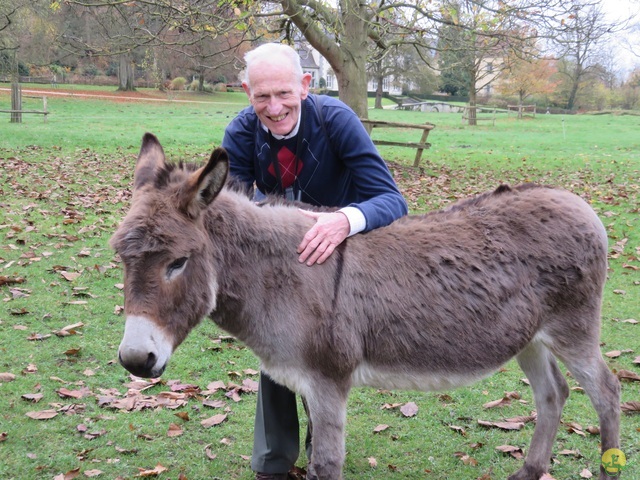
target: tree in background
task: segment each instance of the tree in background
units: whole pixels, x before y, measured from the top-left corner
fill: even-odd
[[[565,79],[567,88],[566,108],[573,110],[576,106],[576,100],[581,87],[596,69],[602,58],[602,48],[606,40],[614,33],[622,28],[606,21],[601,1],[572,0],[563,5],[561,10],[547,19],[552,22],[551,31],[557,33],[553,37],[558,52],[557,56],[564,60],[558,64],[559,71]]]
[[[233,61],[232,51],[243,41],[245,28],[237,28],[250,22],[247,6],[253,3],[240,0],[196,0],[185,2],[148,1],[144,2],[125,2],[118,0],[68,0],[59,6],[62,13],[67,9],[71,9],[67,14],[89,13],[96,28],[90,35],[79,36],[76,31],[67,30],[62,36],[70,50],[75,52],[88,51],[91,55],[114,56],[119,59],[118,77],[120,90],[129,90],[134,88],[135,67],[152,53],[151,65],[157,65],[155,48],[160,48],[172,51],[184,59],[189,59],[191,67],[204,82],[204,72]]]
[[[488,0],[443,0],[442,5],[442,25],[438,33],[438,45],[439,67],[442,76],[441,87],[451,93],[464,93],[469,97],[468,121],[469,125],[476,125],[476,108],[478,94],[498,80],[506,70],[505,59],[518,56],[526,56],[531,44],[531,39],[536,36],[535,30],[524,23],[523,18],[533,21],[533,16],[526,17],[534,2],[507,2]]]
[[[518,105],[522,106],[527,98],[532,95],[539,94],[550,94],[554,92],[558,84],[552,80],[553,76],[557,73],[557,69],[555,60],[533,56],[528,58],[516,57],[505,58],[505,72],[503,77],[496,87],[499,93],[508,96],[517,96],[518,100]]]

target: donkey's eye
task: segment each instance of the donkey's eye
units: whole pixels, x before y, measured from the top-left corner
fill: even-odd
[[[167,279],[171,280],[174,276],[182,272],[187,263],[188,257],[182,257],[169,264],[168,268],[166,273]]]

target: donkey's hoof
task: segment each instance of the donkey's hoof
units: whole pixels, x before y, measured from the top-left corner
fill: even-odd
[[[508,477],[508,480],[539,480],[543,475],[546,471],[545,469],[537,468],[525,464],[522,468],[512,475]]]

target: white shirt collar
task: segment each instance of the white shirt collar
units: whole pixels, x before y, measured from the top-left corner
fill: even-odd
[[[281,135],[273,134],[272,132],[273,137],[278,140],[284,140],[292,138],[298,133],[300,123],[302,108],[305,106],[302,104],[300,109],[299,110],[298,120],[295,127],[294,128],[291,132],[285,135]],[[265,131],[268,131],[268,129],[261,121],[260,123],[262,127]]]

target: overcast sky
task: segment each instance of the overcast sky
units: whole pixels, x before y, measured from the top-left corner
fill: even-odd
[[[612,41],[612,47],[619,62],[621,70],[627,74],[635,68],[640,68],[640,0],[603,0],[602,3],[610,21],[614,21],[622,26],[629,18],[635,18],[631,21],[629,31],[616,35]]]

